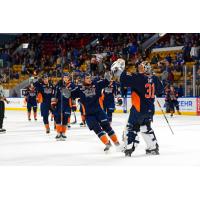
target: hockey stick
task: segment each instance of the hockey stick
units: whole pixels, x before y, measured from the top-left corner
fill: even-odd
[[[163,115],[167,123],[169,128],[170,128],[172,134],[174,135],[174,133],[168,121],[168,119],[167,119],[165,114],[157,98],[157,103],[159,107],[160,108]]]

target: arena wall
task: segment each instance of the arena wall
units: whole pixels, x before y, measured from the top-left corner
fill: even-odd
[[[200,115],[200,98],[179,98],[179,102],[180,110],[183,115]],[[9,98],[7,99],[11,102],[8,104],[6,104],[6,110],[26,110],[26,104],[24,100],[24,98]],[[155,102],[155,110],[156,114],[162,114],[162,113],[156,101]],[[116,104],[116,113],[122,113],[124,109],[124,107],[122,106],[117,106]],[[164,98],[158,98],[158,102],[159,101],[161,105],[163,110],[165,110],[164,103],[165,103]],[[131,100],[132,99],[128,98],[127,103],[127,108],[128,112],[131,106]]]

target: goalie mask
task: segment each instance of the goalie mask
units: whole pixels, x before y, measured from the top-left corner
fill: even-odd
[[[146,61],[143,61],[139,66],[139,72],[142,73],[151,74],[152,72],[152,68],[150,64]]]

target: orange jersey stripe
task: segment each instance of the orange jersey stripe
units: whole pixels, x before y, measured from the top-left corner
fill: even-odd
[[[41,93],[38,93],[37,97],[38,101],[38,103],[42,103],[43,102],[43,98]]]
[[[102,109],[104,109],[103,104],[104,99],[104,95],[102,93],[102,95],[99,99],[99,103]]]
[[[82,105],[83,115],[87,115],[86,114],[85,108],[83,104],[80,105]]]
[[[132,92],[131,96],[132,104],[136,109],[139,113],[140,111],[140,99],[139,95],[135,92]]]

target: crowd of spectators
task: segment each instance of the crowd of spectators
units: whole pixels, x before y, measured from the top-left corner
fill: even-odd
[[[179,46],[183,46],[183,58],[186,62],[197,61],[195,60],[200,60],[200,35],[199,33],[193,34],[189,33],[186,33],[182,34],[168,34],[161,39],[152,46],[152,48],[159,48],[170,47]]]
[[[142,34],[134,34],[130,33],[126,34],[100,34],[96,33],[90,34],[18,34],[13,40],[0,45],[0,60],[3,60],[3,65],[5,73],[1,73],[0,79],[4,82],[7,82],[11,79],[20,79],[20,74],[10,69],[14,65],[21,65],[21,75],[29,75],[42,72],[47,73],[53,77],[60,77],[63,70],[71,71],[75,76],[80,74],[85,71],[90,72],[95,75],[99,74],[99,75],[103,74],[105,70],[109,70],[113,62],[122,57],[129,63],[133,63],[141,56],[140,52],[142,43],[153,35],[148,33]],[[200,80],[200,68],[198,60],[200,59],[200,53],[199,49],[200,41],[200,34],[167,34],[152,47],[153,48],[180,46],[184,46],[182,53],[177,53],[174,59],[169,53],[163,60],[158,54],[151,58],[151,64],[157,65],[161,73],[161,79],[164,84],[174,84],[174,73],[181,73],[183,76],[183,69],[186,62],[195,61],[197,66],[197,79]],[[28,43],[29,45],[28,49],[22,49],[20,52],[15,50],[23,43]]]
[[[0,59],[2,59],[5,67],[10,67],[14,65],[21,65],[22,69],[21,70],[22,74],[31,74],[35,71],[39,72],[42,71],[47,71],[54,76],[57,75],[59,76],[61,72],[61,66],[71,71],[78,70],[88,70],[95,74],[96,73],[101,73],[105,68],[109,68],[112,63],[120,56],[122,56],[127,60],[133,59],[140,49],[140,44],[153,34],[97,34],[92,34],[18,34],[14,40],[4,44],[1,44],[2,50],[0,50]],[[23,43],[29,43],[29,48],[19,51],[15,50]]]

